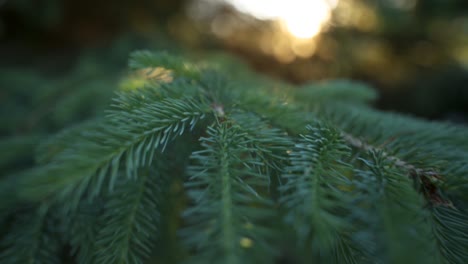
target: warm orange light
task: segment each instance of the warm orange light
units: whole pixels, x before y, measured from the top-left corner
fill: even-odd
[[[335,8],[338,3],[338,0],[225,0],[241,11],[252,15],[260,19],[270,19],[279,21],[289,33],[298,38],[308,39],[317,35],[331,16],[331,11]]]

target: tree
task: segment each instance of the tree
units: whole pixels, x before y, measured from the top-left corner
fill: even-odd
[[[443,123],[431,123],[405,116],[373,110],[370,104],[376,97],[375,92],[363,84],[341,80],[295,87],[251,73],[239,64],[221,57],[203,62],[194,62],[162,52],[139,51],[131,54],[130,67],[141,80],[136,87],[128,85],[118,93],[106,115],[66,129],[38,146],[35,168],[1,179],[2,233],[0,263],[277,263],[289,256],[296,263],[464,263],[468,261],[467,168],[468,149],[467,128]]]

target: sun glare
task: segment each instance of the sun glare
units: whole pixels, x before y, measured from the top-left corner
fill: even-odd
[[[305,39],[314,37],[319,33],[326,22],[330,19],[332,10],[336,7],[338,0],[225,0],[241,11],[252,15],[259,19],[270,19],[279,21],[289,33],[298,38],[303,38]]]

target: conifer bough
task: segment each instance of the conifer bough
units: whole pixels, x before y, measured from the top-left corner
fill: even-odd
[[[295,87],[255,75],[235,62],[221,57],[205,62],[193,62],[162,52],[139,51],[131,54],[130,69],[145,74],[139,87],[123,87],[105,116],[65,130],[38,146],[36,168],[2,180],[1,222],[9,228],[3,230],[0,247],[0,263],[272,263],[468,263],[468,216],[466,202],[468,198],[468,131],[466,127],[425,121],[396,114],[376,111],[369,106],[376,96],[373,90],[360,83],[341,80]]]

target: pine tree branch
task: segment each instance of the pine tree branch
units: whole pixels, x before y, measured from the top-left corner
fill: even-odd
[[[420,194],[413,187],[412,179],[402,176],[405,170],[396,166],[392,166],[393,162],[387,159],[382,152],[369,151],[369,156],[360,159],[367,167],[363,170],[356,170],[353,181],[355,188],[353,192],[355,197],[354,203],[358,205],[352,213],[362,222],[358,231],[367,235],[369,242],[375,245],[370,252],[373,258],[391,263],[438,263],[439,252],[433,250],[437,248],[432,238],[430,218],[423,206],[424,201]]]
[[[223,236],[224,236],[222,240],[223,244],[223,250],[225,253],[225,260],[227,264],[232,264],[241,263],[236,252],[236,247],[235,243],[237,239],[234,233],[233,227],[234,223],[232,214],[233,206],[232,196],[233,192],[231,184],[230,166],[231,167],[229,155],[229,146],[226,138],[220,138],[223,140],[223,144],[220,150],[220,163],[221,191],[222,219],[222,231]],[[227,136],[225,133],[223,136]]]
[[[69,234],[67,240],[69,241],[72,248],[72,255],[76,256],[76,260],[78,264],[85,264],[96,263],[95,258],[97,235],[98,231],[102,228],[103,224],[101,221],[101,215],[103,211],[103,204],[102,199],[94,199],[92,202],[86,199],[81,202],[79,207],[65,224]]]
[[[97,263],[139,264],[143,263],[149,258],[151,254],[159,233],[160,211],[159,204],[161,189],[165,187],[157,183],[162,183],[161,175],[153,171],[145,170],[147,171],[140,171],[138,179],[135,180],[121,179],[115,191],[109,194],[105,208],[100,220],[101,223],[107,223],[97,232],[94,256]]]
[[[40,146],[36,157],[41,165],[30,171],[4,179],[1,183],[0,213],[11,212],[18,203],[40,202],[43,206],[30,208],[13,216],[4,217],[0,247],[0,262],[5,263],[143,263],[147,262],[230,263],[271,263],[281,249],[279,244],[297,245],[296,255],[298,262],[337,263],[468,263],[466,198],[468,191],[467,171],[468,145],[465,128],[380,112],[365,105],[376,99],[376,93],[364,85],[344,80],[308,85],[302,89],[237,70],[238,65],[229,69],[189,62],[183,57],[145,51],[132,53],[130,65],[141,80],[117,96],[106,115],[94,121],[63,132]],[[73,107],[78,101],[69,96],[61,103],[66,117],[69,104]],[[175,180],[172,185],[162,183],[160,175],[166,175]],[[142,168],[157,168],[156,174],[142,174]],[[153,78],[160,73],[171,75],[161,79]],[[55,206],[49,211],[49,203]]]
[[[293,149],[290,155],[291,165],[287,167],[283,176],[286,182],[280,189],[283,193],[280,201],[286,212],[284,219],[287,224],[293,226],[296,233],[297,246],[304,250],[313,252],[315,256],[330,256],[341,240],[339,238],[343,233],[351,230],[352,223],[346,220],[346,214],[350,212],[348,192],[341,190],[349,187],[350,181],[343,175],[352,168],[341,159],[348,155],[350,149],[345,144],[337,130],[317,124],[313,126],[308,126],[309,133],[303,136]],[[342,244],[341,246],[351,246]]]
[[[7,263],[18,264],[29,263],[44,263],[56,264],[60,263],[59,255],[60,251],[60,245],[54,233],[53,218],[51,215],[49,206],[45,203],[24,214],[19,214],[13,227],[7,236],[2,239],[0,247],[2,250],[0,253],[0,263]]]
[[[434,237],[437,242],[439,250],[448,263],[464,264],[468,258],[468,234],[466,231],[468,228],[468,216],[465,211],[457,210],[453,210],[447,207],[435,207],[431,208],[432,216],[432,222]]]
[[[127,178],[134,178],[136,169],[152,164],[154,153],[159,147],[163,152],[168,143],[185,132],[191,131],[200,120],[204,118],[212,110],[202,103],[190,98],[182,99],[165,99],[158,102],[146,103],[141,107],[128,110],[116,110],[115,115],[111,115],[96,126],[84,131],[73,141],[68,143],[64,150],[46,165],[25,173],[19,182],[20,190],[19,196],[25,199],[40,199],[59,191],[63,198],[70,194],[75,195],[70,207],[75,208],[84,193],[89,191],[90,195],[95,196],[101,192],[103,184],[107,183],[108,189],[112,190],[117,178],[117,173],[120,167],[125,167]]]
[[[193,153],[192,158],[194,162],[189,168],[190,179],[186,184],[188,195],[193,203],[183,214],[189,225],[180,231],[186,246],[198,253],[188,261],[196,263],[216,262],[220,257],[227,263],[252,263],[255,259],[254,254],[260,252],[265,238],[257,234],[265,230],[260,222],[270,216],[271,211],[264,206],[268,204],[266,199],[260,196],[255,187],[264,187],[268,181],[268,176],[250,169],[257,162],[249,158],[246,154],[253,150],[248,147],[248,140],[242,130],[236,126],[232,126],[231,121],[225,120],[208,128],[208,138],[201,138],[203,149]],[[256,204],[256,209],[248,207]]]
[[[363,150],[367,152],[380,152],[384,158],[392,162],[396,166],[408,172],[411,177],[419,181],[422,185],[422,191],[428,202],[435,206],[443,206],[452,208],[456,209],[452,202],[447,199],[442,197],[439,187],[436,185],[440,182],[443,181],[443,177],[436,171],[432,169],[425,169],[419,168],[414,165],[407,162],[395,156],[390,155],[386,152],[379,148],[371,145],[347,133],[341,132],[342,136],[347,143],[356,148]]]

